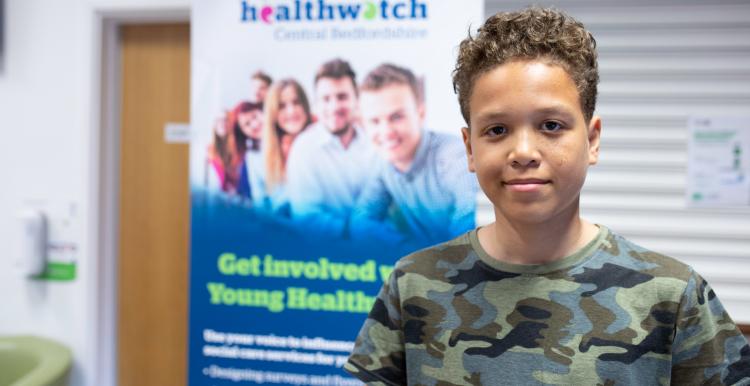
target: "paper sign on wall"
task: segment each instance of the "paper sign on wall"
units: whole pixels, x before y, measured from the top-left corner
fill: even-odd
[[[689,131],[688,154],[688,170],[686,196],[688,206],[699,207],[727,207],[750,206],[750,128],[747,123],[750,117],[703,117],[690,117],[688,124]]]

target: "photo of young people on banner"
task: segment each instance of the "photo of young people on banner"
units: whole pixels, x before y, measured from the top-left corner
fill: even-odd
[[[451,239],[473,228],[478,185],[469,172],[463,145],[459,137],[425,126],[424,83],[410,68],[386,61],[367,70],[359,82],[355,70],[346,59],[332,58],[316,67],[312,90],[305,90],[300,81],[293,78],[275,79],[263,69],[252,73],[248,98],[219,112],[212,128],[213,140],[206,151],[206,191],[241,206],[248,207],[260,218],[272,223],[283,224],[312,239],[324,242],[331,240],[411,249]]]

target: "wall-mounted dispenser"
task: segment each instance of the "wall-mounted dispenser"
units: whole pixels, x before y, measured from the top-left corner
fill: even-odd
[[[22,275],[28,277],[38,276],[44,272],[46,265],[47,245],[48,233],[46,216],[41,211],[34,209],[28,209],[18,212],[16,228],[17,240],[14,240],[18,246],[15,257],[15,265]]]

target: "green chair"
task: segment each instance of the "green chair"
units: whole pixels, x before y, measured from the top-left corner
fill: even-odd
[[[72,363],[72,353],[67,347],[48,339],[31,336],[0,336],[0,386],[68,386],[68,376]]]

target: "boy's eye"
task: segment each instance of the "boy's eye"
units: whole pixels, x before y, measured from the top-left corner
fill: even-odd
[[[500,136],[506,133],[507,129],[503,126],[494,126],[488,129],[487,129],[485,133],[489,136]]]
[[[562,125],[559,122],[551,121],[547,121],[543,123],[542,128],[544,131],[553,132],[560,131],[558,130],[562,129]]]

